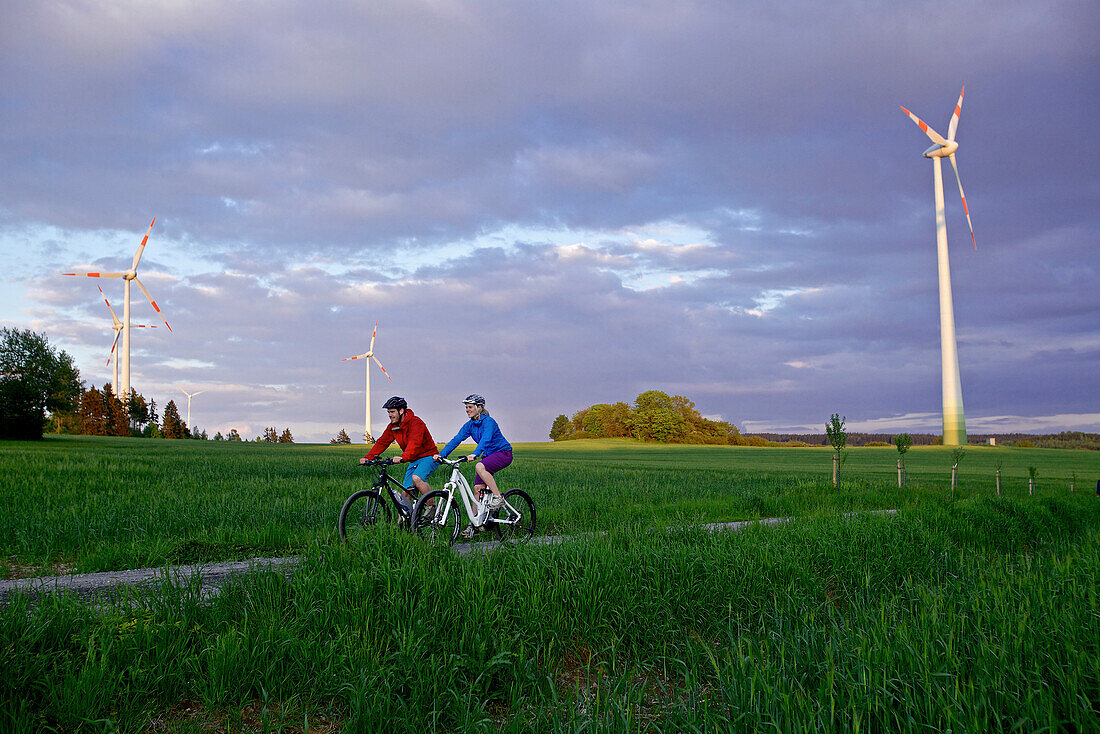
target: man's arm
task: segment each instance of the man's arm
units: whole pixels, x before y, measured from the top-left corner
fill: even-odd
[[[394,436],[388,424],[387,427],[379,439],[377,439],[364,459],[369,461],[380,455],[393,442]]]

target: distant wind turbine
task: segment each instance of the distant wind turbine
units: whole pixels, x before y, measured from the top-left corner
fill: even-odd
[[[943,445],[948,446],[965,445],[967,441],[960,380],[950,277],[945,209],[942,179],[942,159],[947,156],[954,171],[975,250],[977,249],[968,207],[959,176],[955,153],[959,146],[955,140],[965,88],[964,86],[950,120],[946,139],[907,109],[900,107],[934,143],[922,154],[933,161],[939,281],[943,423]]]
[[[198,391],[194,393],[190,393],[183,389],[179,388],[188,398],[187,405],[187,426],[189,431],[193,431],[190,414],[191,410],[191,401],[193,397],[203,393],[204,391]]]
[[[370,385],[370,363],[372,359],[392,383],[392,379],[388,374],[378,359],[374,356],[373,349],[378,326],[377,320],[372,335],[368,352],[355,356],[342,359],[341,361],[347,361],[361,359],[366,359],[366,401],[364,438],[366,443],[373,443],[373,438],[370,429],[371,392]]]
[[[110,365],[121,333],[123,329],[123,324],[118,318],[106,297],[101,287],[97,285],[107,307],[112,317],[113,322],[114,338],[108,358],[106,362],[106,366]],[[114,378],[112,385],[116,392],[116,397],[122,397],[118,394],[119,382],[119,375],[118,360],[114,359]],[[157,328],[158,325],[132,324],[132,327],[147,328]]]
[[[98,278],[120,278],[124,280],[124,313],[122,321],[122,347],[119,357],[121,364],[121,385],[116,385],[118,394],[124,401],[128,400],[130,392],[130,340],[131,281],[135,281],[154,309],[161,317],[169,331],[173,330],[164,318],[159,308],[146,288],[137,277],[137,268],[142,256],[155,220],[155,216],[135,252],[130,270],[122,272],[80,272],[64,273],[64,275],[93,277]]]

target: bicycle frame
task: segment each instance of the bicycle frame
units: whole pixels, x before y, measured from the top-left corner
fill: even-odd
[[[461,472],[459,466],[463,460],[453,460],[442,458],[440,462],[452,466],[452,474],[450,480],[445,483],[443,488],[448,494],[447,500],[441,512],[437,511],[436,516],[444,521],[449,518],[449,514],[454,504],[456,490],[462,500],[468,520],[472,524],[476,517],[475,507],[477,500],[469,484]]]
[[[410,502],[410,506],[415,505],[416,499],[410,499],[405,492],[405,488],[400,481],[388,473],[389,468],[394,465],[387,461],[383,463],[371,463],[364,466],[378,466],[380,470],[379,477],[371,488],[377,491],[380,497],[384,496],[382,491],[386,489],[391,502],[395,507],[400,515],[410,514],[412,510],[406,510],[395,495],[399,493],[406,494],[406,499]]]
[[[452,466],[452,474],[450,480],[444,484],[443,490],[447,493],[447,498],[443,507],[437,509],[435,516],[438,522],[445,525],[455,503],[455,492],[461,497],[468,521],[473,526],[477,515],[476,508],[477,500],[470,485],[460,470],[459,466],[465,459],[453,460],[441,457],[440,462]],[[505,500],[500,509],[507,509],[508,519],[499,518],[490,516],[486,518],[485,527],[488,528],[490,523],[496,523],[508,525],[514,525],[522,519],[522,515],[509,503]]]

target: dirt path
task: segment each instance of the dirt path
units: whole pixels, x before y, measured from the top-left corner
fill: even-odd
[[[298,556],[278,558],[259,558],[242,561],[196,564],[92,573],[5,580],[0,580],[0,603],[7,603],[9,596],[17,592],[26,592],[37,598],[52,592],[74,593],[81,599],[93,600],[123,587],[130,587],[154,589],[166,579],[181,584],[197,579],[201,581],[201,598],[209,598],[220,592],[221,587],[234,577],[258,570],[280,569],[290,575],[299,562]],[[763,520],[705,524],[700,527],[713,532],[724,531],[741,531],[754,525],[774,526],[792,521],[797,518],[768,518]],[[464,555],[474,551],[486,552],[496,547],[497,541],[481,543],[461,543],[454,546],[456,552]],[[575,539],[579,536],[541,536],[532,540],[532,544],[553,544]],[[847,513],[845,517],[861,514],[896,514],[897,510],[884,510],[868,513]]]

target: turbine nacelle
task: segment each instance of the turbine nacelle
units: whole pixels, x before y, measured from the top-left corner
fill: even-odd
[[[949,140],[945,145],[935,144],[929,147],[922,155],[927,158],[941,158],[950,157],[959,147],[957,141]]]

